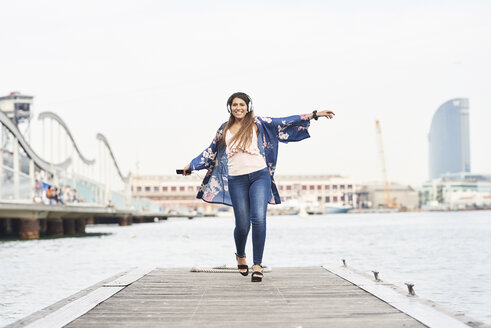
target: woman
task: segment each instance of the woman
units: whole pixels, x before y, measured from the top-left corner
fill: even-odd
[[[320,117],[333,118],[334,112],[327,110],[281,118],[258,117],[254,116],[252,101],[248,95],[240,91],[231,95],[227,102],[227,108],[230,115],[228,122],[223,123],[218,130],[214,139],[208,148],[195,158],[184,169],[184,175],[190,175],[191,171],[204,169],[208,170],[197,196],[207,202],[224,204],[233,206],[235,221],[234,237],[236,246],[236,258],[238,262],[238,270],[242,275],[247,276],[249,271],[246,261],[245,248],[248,234],[252,223],[253,261],[253,272],[251,276],[251,282],[259,282],[263,279],[262,266],[262,261],[266,232],[266,213],[268,203],[280,204],[280,197],[274,179],[278,148],[278,142],[299,141],[309,137],[308,128],[312,118],[316,120]]]

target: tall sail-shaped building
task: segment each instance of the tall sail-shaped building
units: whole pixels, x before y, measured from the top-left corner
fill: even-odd
[[[470,152],[469,129],[469,100],[466,98],[456,98],[448,101],[441,105],[436,112],[433,117],[429,134],[429,171],[430,179],[435,179],[446,173],[470,172]]]

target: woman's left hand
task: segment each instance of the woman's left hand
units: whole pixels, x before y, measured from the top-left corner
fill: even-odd
[[[322,111],[317,111],[317,116],[320,117],[325,117],[329,119],[330,119],[334,118],[335,114],[333,111],[329,110],[324,110]]]

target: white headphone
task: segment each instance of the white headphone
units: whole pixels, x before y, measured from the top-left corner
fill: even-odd
[[[247,111],[248,113],[252,111],[253,111],[253,107],[252,100],[248,95],[242,92],[236,92],[230,96],[228,101],[227,102],[227,109],[229,113],[231,113],[230,102],[239,95],[245,95],[249,101],[249,102],[247,105]]]

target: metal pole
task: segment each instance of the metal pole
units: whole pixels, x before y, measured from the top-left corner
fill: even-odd
[[[61,130],[60,125],[57,121],[57,133],[58,135],[57,140],[58,150],[58,154],[57,159],[59,164],[62,160],[61,147]]]
[[[19,185],[20,187],[19,180],[19,169],[20,171],[19,162],[19,157],[18,140],[14,136],[13,141],[13,165],[14,185],[14,199],[17,200],[19,199]]]
[[[42,122],[42,153],[43,159],[46,159],[46,148],[45,141],[46,143],[45,132],[45,119],[43,119]]]
[[[53,124],[54,120],[52,118],[50,121],[50,162],[53,163],[54,161],[54,138],[53,133],[54,135],[53,128]]]
[[[105,156],[104,164],[105,170],[104,168],[105,176],[106,194],[104,205],[108,203],[109,197],[109,191],[110,193],[109,184],[110,179],[109,175],[109,171],[108,168],[109,168],[108,163],[108,155],[107,148],[105,152],[104,150]]]
[[[34,161],[31,159],[29,159],[29,172],[30,182],[31,190],[34,191],[35,189],[35,176],[34,172],[35,168],[34,165]],[[32,199],[34,199],[33,197]],[[34,195],[34,192],[33,193]]]
[[[68,140],[68,134],[67,137],[67,151],[66,156],[67,158],[71,158],[71,162],[70,166],[67,170],[71,171],[70,172],[71,189],[76,189],[75,184],[76,186],[76,178],[75,163],[77,159],[78,156],[75,156],[75,153],[73,145],[72,145],[70,140]]]
[[[98,178],[98,182],[102,183],[102,156],[101,145],[101,141],[98,141],[98,160],[97,158],[98,163],[97,163],[99,171]]]
[[[68,146],[69,148],[69,139],[67,135],[67,133],[64,134],[65,145],[64,158],[66,159],[69,155]]]

